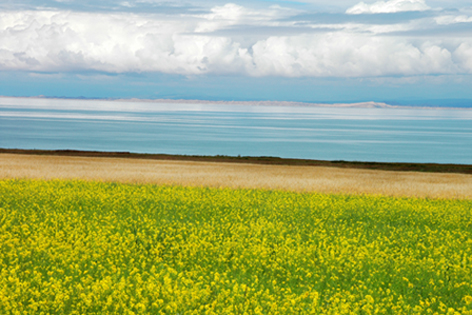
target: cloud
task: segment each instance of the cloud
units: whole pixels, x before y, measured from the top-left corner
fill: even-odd
[[[336,24],[350,24],[355,23],[359,24],[384,25],[390,25],[404,23],[408,23],[415,20],[435,17],[439,14],[434,11],[412,11],[408,12],[403,12],[392,14],[388,13],[370,14],[355,14],[333,13],[328,13],[301,14],[292,16],[286,19],[286,21],[292,21],[300,23]]]
[[[471,23],[472,21],[472,16],[462,15],[442,15],[444,16],[440,16],[435,19],[437,24],[440,25],[446,25],[460,23]]]
[[[354,6],[350,8],[345,12],[348,14],[368,14],[387,13],[391,13],[413,11],[423,11],[431,9],[425,2],[424,0],[390,0],[388,1],[379,1],[372,4],[368,4],[361,2]]]
[[[253,47],[254,75],[268,75],[303,76],[350,77],[397,75],[411,75],[445,73],[453,73],[465,70],[453,62],[451,51],[437,44],[426,42],[419,46],[403,41],[392,38],[381,38],[362,35],[355,35],[348,33],[338,33],[321,36],[305,36],[278,38],[274,37],[267,40],[259,42]],[[464,55],[467,56],[468,50],[464,48]]]
[[[434,15],[394,13],[398,15],[407,14],[410,18],[401,17],[390,20],[392,24],[380,23],[368,18],[363,22],[362,15],[352,19],[339,17],[336,24],[328,24],[318,14],[304,20],[300,12],[275,6],[257,10],[234,4],[213,7],[206,13],[157,14],[113,12],[83,12],[54,10],[6,11],[0,12],[0,71],[21,71],[43,73],[65,72],[74,73],[94,72],[111,74],[155,72],[191,76],[205,74],[215,75],[233,74],[257,77],[264,76],[307,77],[370,77],[394,75],[407,76],[438,74],[463,74],[472,73],[472,38],[468,36],[442,36],[415,37],[401,36],[399,32],[409,32],[417,30],[432,30],[446,24],[466,25],[469,21],[469,15],[448,13],[441,19]]]
[[[462,43],[456,50],[454,55],[459,61],[462,65],[464,69],[467,69],[469,73],[472,73],[472,43]]]

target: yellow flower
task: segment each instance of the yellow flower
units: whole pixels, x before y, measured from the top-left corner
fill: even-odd
[[[374,300],[372,296],[371,295],[367,295],[366,294],[365,299],[367,302],[367,303],[372,304],[374,304]]]
[[[468,295],[464,297],[464,300],[468,306],[469,305],[472,304],[472,296]]]

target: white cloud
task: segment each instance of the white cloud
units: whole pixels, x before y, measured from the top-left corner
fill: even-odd
[[[326,77],[365,77],[395,75],[415,75],[472,73],[472,38],[437,38],[433,41],[425,39],[388,36],[389,25],[340,23],[335,30],[294,33],[290,36],[281,36],[276,32],[256,36],[250,41],[238,41],[238,36],[226,35],[216,36],[210,32],[229,28],[255,26],[295,28],[297,23],[280,19],[291,12],[278,7],[257,11],[233,4],[215,7],[206,15],[162,15],[115,13],[99,13],[60,11],[5,11],[0,13],[0,70],[16,70],[34,72],[73,72],[94,71],[108,73],[158,72],[188,75],[211,74],[235,74],[255,76],[277,76],[296,77],[303,76]],[[406,29],[410,24],[408,20],[405,24],[395,24],[390,30]],[[308,29],[316,29],[317,25],[306,25]],[[440,23],[432,18],[428,23]],[[244,34],[245,39],[254,35]]]
[[[310,76],[357,77],[366,76],[434,74],[439,73],[452,73],[460,71],[452,59],[452,54],[447,49],[436,44],[427,42],[420,46],[416,46],[410,43],[392,38],[381,38],[362,35],[355,35],[348,33],[336,33],[327,35],[315,36],[307,35],[303,36],[279,38],[275,37],[259,42],[253,47],[254,52],[253,59],[255,64],[254,75],[265,75]]]
[[[228,26],[235,25],[245,19],[251,12],[250,10],[238,5],[230,3],[223,6],[217,6],[211,9],[211,13],[207,14],[201,16],[203,21],[199,23],[195,31],[198,32],[211,32]]]
[[[460,23],[471,23],[472,21],[472,16],[462,15],[443,15],[445,16],[440,16],[434,19],[438,25],[446,25]]]
[[[135,4],[131,3],[127,1],[124,1],[120,3],[120,7],[121,6],[130,8],[135,7]]]
[[[390,13],[410,11],[423,11],[431,9],[425,2],[424,0],[390,0],[388,1],[379,1],[372,4],[368,4],[361,2],[354,6],[350,8],[345,12],[348,14],[365,14],[386,13]]]
[[[472,43],[462,43],[456,50],[454,54],[455,56],[459,61],[464,69],[468,70],[468,73],[472,73]]]
[[[272,6],[265,10],[257,10],[246,8],[242,6],[231,3],[229,3],[222,6],[216,6],[211,9],[211,13],[200,15],[198,16],[201,20],[196,27],[195,32],[211,32],[238,24],[251,25],[275,25],[279,24],[275,20],[289,16],[297,12],[295,10],[283,8],[279,6]]]

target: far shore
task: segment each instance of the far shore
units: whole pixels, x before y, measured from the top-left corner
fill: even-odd
[[[432,106],[418,105],[401,105],[389,104],[385,102],[368,101],[356,102],[335,102],[331,103],[309,102],[281,101],[266,100],[254,101],[234,101],[212,100],[190,99],[152,99],[130,98],[99,98],[77,97],[63,97],[37,96],[24,97],[6,96],[0,96],[0,100],[2,98],[32,99],[71,100],[88,101],[86,100],[97,101],[122,102],[160,103],[171,104],[189,104],[212,105],[230,105],[253,106],[272,106],[277,107],[281,106],[288,107],[338,108],[365,108],[404,109],[448,110],[472,110],[472,100],[470,106],[460,107],[430,105]]]
[[[273,189],[302,192],[382,195],[401,197],[472,199],[472,165],[419,164],[407,163],[381,163],[284,159],[272,157],[181,156],[158,154],[136,154],[124,152],[56,151],[0,149],[0,179],[74,179],[145,184],[146,183],[172,185],[260,189]]]

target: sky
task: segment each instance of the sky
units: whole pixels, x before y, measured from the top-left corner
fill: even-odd
[[[345,102],[378,101],[396,104],[420,104],[439,105],[453,102],[472,106],[472,2],[461,0],[386,0],[382,1],[320,0],[279,1],[259,0],[229,2],[217,0],[198,1],[120,0],[0,0],[0,96],[37,96],[117,98],[153,98],[228,100],[264,100],[318,102]]]

